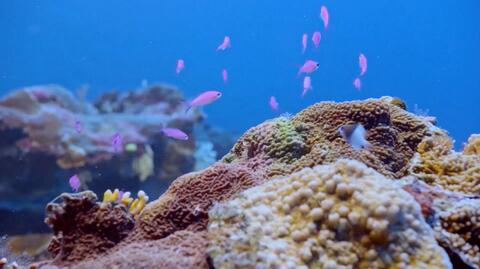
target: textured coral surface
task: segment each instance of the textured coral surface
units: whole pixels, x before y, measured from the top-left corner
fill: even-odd
[[[235,199],[216,205],[210,212],[209,230],[211,241],[209,252],[216,268],[377,268],[404,268],[408,266],[415,268],[451,268],[446,254],[437,244],[430,228],[422,217],[420,209],[413,198],[388,179],[362,164],[355,161],[340,160],[334,164],[303,169],[286,177],[272,180],[262,185],[243,192]]]
[[[463,152],[456,152],[452,150],[453,144],[451,137],[443,135],[436,135],[424,139],[418,146],[418,152],[411,164],[411,174],[428,183],[439,186],[446,190],[464,192],[462,193],[480,195],[480,135],[472,135],[464,147]]]
[[[450,263],[434,238],[463,266],[475,264],[477,258],[476,206],[452,205],[453,211],[441,205],[452,204],[458,194],[445,194],[435,180],[440,173],[420,169],[429,156],[455,156],[447,142],[427,142],[447,137],[446,133],[426,119],[407,112],[403,102],[390,96],[377,99],[339,103],[323,102],[312,106],[292,117],[281,117],[267,121],[247,131],[223,159],[205,170],[184,175],[175,180],[166,192],[146,206],[131,229],[116,229],[125,238],[119,241],[102,239],[98,255],[79,251],[92,242],[77,240],[83,238],[81,232],[75,232],[80,224],[67,223],[79,245],[69,252],[43,264],[70,267],[136,268],[135,261],[141,269],[158,263],[163,268],[207,268],[206,230],[209,226],[209,251],[214,265],[221,268],[242,267],[260,263],[259,268],[281,262],[280,266],[308,266],[322,268],[392,268],[449,268]],[[363,123],[367,132],[366,138],[373,147],[368,150],[354,150],[336,131],[342,124]],[[439,192],[424,192],[416,186],[404,187],[411,195],[401,189],[402,179],[412,171],[424,181],[437,185]],[[461,155],[477,158],[479,150],[478,137],[473,136]],[[475,173],[478,164],[467,162],[456,170],[460,175]],[[98,108],[118,110],[121,105],[112,97]],[[70,209],[73,218],[89,210]],[[51,249],[61,254],[62,242],[57,240],[57,247]],[[117,207],[110,204],[110,211]],[[430,181],[426,175],[434,175]],[[121,214],[116,217],[130,218]]]
[[[375,169],[381,173],[390,177],[399,178],[407,174],[408,163],[413,155],[418,144],[426,136],[442,131],[435,127],[431,123],[404,110],[397,99],[389,97],[340,103],[328,102],[318,103],[302,111],[291,118],[281,117],[264,123],[247,131],[239,140],[230,153],[223,161],[232,161],[247,162],[254,168],[267,168],[269,176],[288,174],[306,167],[312,167],[319,164],[331,163],[340,158],[356,159]],[[354,123],[362,123],[367,131],[367,140],[374,146],[369,150],[355,150],[345,142],[337,131],[340,126]]]

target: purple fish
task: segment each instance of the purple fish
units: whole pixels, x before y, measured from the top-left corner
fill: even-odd
[[[304,97],[307,92],[312,89],[311,82],[311,77],[309,76],[305,76],[303,83],[303,88],[302,97]]]
[[[79,177],[76,174],[71,177],[70,176],[69,183],[69,184],[73,191],[77,192],[81,184]]]
[[[112,137],[111,139],[113,151],[116,153],[120,152],[122,147],[122,140],[121,136],[117,131]]]
[[[179,140],[188,140],[189,138],[189,136],[187,134],[180,130],[176,128],[170,128],[166,127],[161,129],[162,133],[168,137],[170,137]]]
[[[183,59],[178,59],[177,61],[176,70],[176,74],[180,74],[181,71],[185,68],[185,64]]]
[[[321,37],[321,33],[318,31],[317,31],[313,33],[312,37],[312,41],[314,45],[315,48],[318,48],[320,43]]]
[[[83,129],[82,123],[78,120],[75,120],[74,127],[78,134],[81,134]]]
[[[308,35],[307,33],[303,33],[302,38],[302,54],[305,53],[307,46]]]
[[[325,6],[321,6],[320,15],[321,18],[324,24],[324,28],[327,29],[329,24],[329,14],[328,10]]]
[[[362,53],[360,53],[359,58],[359,66],[361,71],[360,76],[363,76],[367,70],[367,60],[366,56]]]
[[[319,63],[315,61],[311,60],[306,60],[304,64],[300,68],[297,74],[297,76],[301,74],[302,73],[311,73],[318,69],[319,65]]]
[[[213,90],[211,91],[206,91],[202,93],[188,103],[188,107],[186,111],[187,113],[192,107],[196,107],[206,105],[211,103],[219,99],[222,95],[222,93],[218,91]]]
[[[226,83],[228,80],[228,71],[226,69],[222,69],[222,73],[221,71],[223,81]]]
[[[217,51],[222,50],[222,51],[227,49],[227,48],[231,46],[231,41],[229,36],[225,36],[223,42],[217,47]]]
[[[353,84],[356,89],[359,90],[361,89],[362,85],[360,78],[358,78],[358,77],[354,79]]]
[[[277,112],[279,109],[279,104],[276,99],[275,96],[271,96],[269,101],[269,105],[271,109]]]

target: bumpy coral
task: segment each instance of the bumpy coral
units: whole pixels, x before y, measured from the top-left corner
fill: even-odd
[[[102,253],[111,248],[127,236],[134,226],[134,220],[132,215],[128,213],[127,209],[123,204],[101,203],[96,203],[97,197],[93,192],[88,191],[76,194],[62,194],[56,200],[64,200],[59,203],[55,201],[48,204],[46,208],[46,216],[45,223],[51,227],[54,233],[54,236],[48,248],[50,252],[56,255],[56,260],[63,261],[78,261]]]
[[[206,232],[202,232],[180,231],[160,240],[139,242],[128,244],[121,244],[117,247],[106,253],[99,255],[94,259],[88,259],[74,264],[70,264],[67,268],[76,269],[107,268],[125,269],[142,268],[181,269],[205,269],[209,268],[205,254],[206,244]],[[45,262],[41,263],[37,263],[35,268],[54,269],[65,268],[64,264],[57,264],[57,266],[53,266]]]
[[[191,173],[183,176],[174,181],[167,191],[157,200],[147,205],[140,217],[139,222],[132,236],[136,241],[138,238],[149,239],[160,239],[176,231],[183,230],[205,230],[208,218],[207,211],[214,202],[222,201],[243,190],[258,184],[262,182],[261,178],[250,170],[239,165],[225,164],[216,164],[200,172]]]
[[[479,238],[480,232],[480,199],[477,197],[470,197],[464,194],[447,191],[437,186],[431,186],[421,181],[415,180],[406,184],[403,188],[412,195],[421,206],[423,210],[422,211],[429,224],[434,230],[435,236],[440,245],[447,250],[456,268],[465,268],[469,267],[477,269],[480,268],[480,242]]]
[[[312,167],[319,164],[331,163],[340,158],[346,158],[359,160],[383,174],[390,177],[399,178],[407,174],[408,165],[415,152],[417,146],[424,137],[436,133],[444,133],[431,123],[404,110],[401,102],[394,98],[384,97],[380,99],[372,99],[340,103],[328,102],[322,102],[314,105],[304,110],[292,117],[281,117],[264,123],[246,132],[236,144],[230,153],[223,160],[227,162],[247,162],[250,167],[267,169],[268,176],[285,175],[300,170],[305,167]],[[345,142],[337,131],[341,125],[361,122],[367,130],[367,140],[374,146],[369,150],[355,150]]]
[[[286,177],[272,180],[260,186],[244,191],[237,198],[214,206],[210,212],[209,234],[211,241],[208,250],[212,257],[215,268],[377,268],[452,268],[444,251],[436,243],[430,228],[424,221],[419,207],[411,196],[402,190],[399,186],[375,171],[356,161],[341,160],[331,165],[317,166],[312,169],[307,168]]]
[[[434,136],[425,138],[418,146],[418,152],[412,161],[410,169],[411,174],[428,183],[439,186],[446,190],[454,191],[458,191],[469,194],[480,194],[480,135],[472,135],[465,146],[463,152],[456,152],[452,150],[452,140],[448,136],[442,135],[436,135]]]

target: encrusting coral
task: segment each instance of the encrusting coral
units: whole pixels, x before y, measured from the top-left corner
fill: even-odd
[[[210,240],[208,251],[216,268],[324,268],[328,269],[347,268],[451,268],[451,264],[442,248],[437,245],[430,227],[423,219],[419,206],[412,197],[402,190],[399,186],[375,171],[356,161],[339,160],[334,164],[307,168],[285,177],[272,180],[260,186],[248,189],[232,200],[215,205],[209,212],[210,219],[208,228]]]
[[[312,167],[319,164],[331,163],[340,158],[356,159],[368,165],[384,175],[395,178],[400,178],[408,173],[408,165],[415,152],[417,146],[425,136],[444,132],[427,121],[406,111],[402,102],[395,98],[383,97],[384,98],[339,103],[329,102],[322,102],[314,105],[300,112],[292,117],[280,117],[266,122],[249,130],[241,137],[232,150],[223,160],[227,162],[247,162],[253,169],[267,169],[267,176],[285,175],[300,170],[305,167]],[[343,140],[337,129],[343,124],[361,123],[367,129],[367,139],[372,146],[369,150],[356,150]]]
[[[463,152],[456,152],[452,150],[453,146],[452,139],[445,135],[436,135],[434,136],[425,138],[418,146],[418,152],[412,161],[410,169],[411,174],[424,181],[430,184],[439,186],[446,190],[462,192],[468,194],[480,195],[480,135],[472,135],[464,147]]]

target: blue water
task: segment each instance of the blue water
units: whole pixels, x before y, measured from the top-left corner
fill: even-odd
[[[296,112],[309,105],[322,100],[334,100],[338,101],[390,95],[402,97],[411,107],[416,104],[438,118],[440,126],[448,130],[458,143],[464,141],[470,133],[480,132],[480,15],[480,2],[476,0],[450,1],[397,1],[387,0],[365,1],[304,0],[292,1],[231,0],[215,1],[175,0],[139,1],[113,0],[91,1],[68,0],[34,1],[0,1],[0,93],[26,85],[57,83],[74,90],[84,84],[90,84],[89,98],[93,98],[105,90],[126,90],[138,87],[142,78],[152,82],[165,82],[179,86],[189,98],[206,89],[219,88],[225,93],[221,100],[207,107],[208,121],[231,130],[242,131],[275,115],[266,104],[270,95],[276,95],[283,112]],[[301,79],[296,77],[297,66],[307,58],[320,61],[320,69],[312,75],[314,90],[301,100]],[[352,81],[358,72],[358,55],[361,51],[368,57],[368,70],[363,80],[363,89],[359,92],[352,87]],[[305,55],[301,54],[301,36],[304,31],[310,34],[317,29],[323,33],[319,50],[313,50],[310,43]],[[330,28],[325,31],[319,18],[319,9],[324,3],[330,11]],[[226,34],[232,38],[232,47],[223,53],[214,51]],[[185,58],[186,68],[179,77],[174,74],[176,58]],[[225,67],[229,72],[230,80],[226,85],[221,81],[220,70]]]

